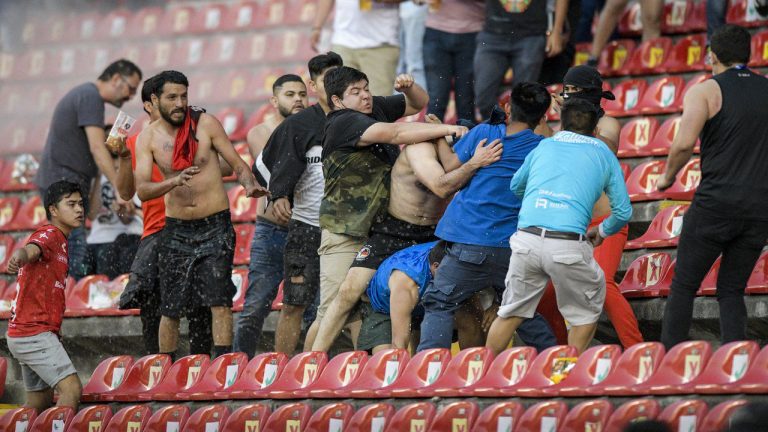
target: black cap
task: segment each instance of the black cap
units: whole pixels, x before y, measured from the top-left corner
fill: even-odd
[[[575,86],[587,90],[602,90],[603,82],[601,75],[596,68],[585,65],[578,65],[570,68],[563,79],[563,84]],[[609,91],[602,91],[602,97],[609,100],[615,100],[615,97],[613,93]]]

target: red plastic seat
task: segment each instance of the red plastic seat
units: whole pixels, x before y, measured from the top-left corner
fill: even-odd
[[[485,375],[472,385],[459,390],[460,394],[466,396],[485,396],[489,397],[500,396],[502,389],[516,385],[525,375],[529,370],[529,366],[536,356],[536,350],[532,347],[514,347],[504,351],[493,360]]]
[[[547,397],[554,396],[581,396],[586,395],[584,389],[590,386],[598,384],[606,379],[616,365],[621,353],[621,347],[617,345],[601,345],[590,348],[580,355],[576,364],[566,377],[558,383],[550,387],[544,387],[538,395]]]
[[[21,205],[14,219],[7,228],[12,230],[21,231],[31,231],[41,226],[47,222],[46,212],[39,195],[34,195]]]
[[[306,431],[329,432],[341,432],[349,422],[354,412],[354,408],[349,403],[331,403],[323,406],[312,414],[306,426]]]
[[[454,402],[446,406],[437,413],[431,425],[429,430],[435,432],[449,431],[462,432],[469,432],[473,428],[479,414],[479,410],[476,403],[469,401]]]
[[[745,374],[738,381],[731,383],[722,385],[718,393],[730,394],[737,393],[760,394],[768,393],[768,348],[763,348],[754,358]],[[709,389],[703,388],[704,392],[710,393]]]
[[[266,19],[267,9],[263,8],[255,1],[232,4],[223,16],[221,26],[223,30],[236,30],[257,29],[263,26]]]
[[[241,141],[245,140],[248,131],[243,128],[245,122],[245,118],[242,109],[236,108],[227,108],[216,113],[215,116],[221,123],[231,141]]]
[[[7,268],[8,262],[10,259],[14,250],[15,240],[9,235],[0,235],[0,272],[5,273]],[[2,281],[5,282],[5,280]]]
[[[385,430],[395,412],[394,406],[386,403],[377,403],[364,406],[357,410],[351,418],[346,429],[347,432],[381,432]]]
[[[29,191],[35,189],[34,179],[39,167],[39,163],[36,157],[26,153],[7,160],[3,167],[0,176],[0,189],[7,192],[16,191]]]
[[[314,53],[312,50],[308,32],[297,30],[287,29],[282,31],[279,40],[279,44],[281,48],[279,52],[281,61],[303,61],[308,58],[311,58]]]
[[[677,103],[685,86],[685,82],[681,76],[666,76],[653,81],[645,92],[639,106],[640,113],[644,115],[667,114],[681,111],[682,107]]]
[[[748,294],[768,294],[768,252],[764,252],[759,258],[747,283],[746,292]]]
[[[683,215],[690,205],[674,205],[666,208],[662,210],[655,216],[648,229],[642,236],[626,243],[625,250],[645,248],[656,248],[673,247],[677,245],[683,221]]]
[[[543,388],[555,385],[551,379],[554,367],[557,362],[564,358],[573,358],[578,357],[578,353],[575,347],[565,345],[561,345],[546,349],[537,356],[530,365],[527,373],[515,384],[500,388],[495,393],[504,396],[516,396],[520,394],[533,395],[538,394]],[[476,388],[475,395],[480,396],[486,395],[489,393]]]
[[[34,422],[28,430],[30,432],[65,431],[69,425],[75,413],[74,409],[70,407],[51,407],[42,412],[34,421]]]
[[[617,30],[622,37],[633,36],[639,36],[642,31],[642,24],[640,6],[637,2],[629,2],[626,6],[619,20]]]
[[[301,24],[311,24],[313,18],[317,13],[317,3],[313,0],[300,0],[288,3],[288,8],[286,12],[286,24],[294,25]]]
[[[699,399],[690,399],[676,402],[666,406],[658,416],[657,420],[668,424],[673,430],[680,431],[702,430],[701,425],[707,413],[708,409],[707,403]]]
[[[311,387],[296,391],[296,397],[327,398],[335,397],[335,391],[347,388],[358,378],[368,359],[368,354],[364,351],[349,351],[351,352],[340,353],[330,360],[323,370],[318,379],[313,383]]]
[[[706,49],[707,43],[705,34],[688,35],[680,39],[674,46],[665,64],[665,67],[668,73],[679,73],[705,70],[707,66],[705,62],[706,58]]]
[[[629,423],[644,420],[655,420],[661,409],[659,403],[654,399],[648,398],[646,399],[639,399],[630,401],[623,404],[616,409],[610,417],[604,429],[605,432],[622,432]]]
[[[232,270],[232,281],[236,288],[236,293],[233,297],[233,306],[232,308],[233,312],[239,312],[243,310],[248,283],[248,270],[243,268],[238,268]]]
[[[121,385],[111,392],[101,395],[101,400],[110,401],[118,401],[127,402],[139,400],[139,394],[145,394],[152,391],[165,377],[171,366],[171,361],[169,356],[165,354],[153,354],[141,358],[135,361],[127,373]]]
[[[105,429],[112,416],[112,412],[109,406],[105,405],[95,405],[82,408],[72,419],[66,432],[103,432]]]
[[[177,400],[177,394],[184,392],[200,382],[211,362],[208,355],[200,354],[195,354],[183,357],[174,362],[160,383],[152,389],[139,395],[139,400],[161,400],[170,401]]]
[[[658,128],[658,121],[653,117],[641,117],[629,121],[621,129],[618,153],[619,158],[643,156],[647,156],[651,155],[648,146],[653,138]]]
[[[726,385],[736,384],[741,380],[754,362],[760,348],[755,341],[739,341],[726,344],[717,349],[700,375],[680,389],[682,393],[698,393],[719,394],[725,392]]]
[[[14,431],[19,430],[24,431],[32,425],[37,416],[36,411],[32,408],[21,407],[9,410],[0,417],[0,429],[4,431]]]
[[[346,388],[336,391],[336,397],[369,398],[379,397],[376,392],[391,385],[399,378],[410,358],[407,350],[401,349],[388,349],[377,352],[370,358],[359,375],[359,378]]]
[[[652,160],[638,165],[634,168],[626,182],[627,191],[632,202],[637,202],[655,200],[660,199],[662,193],[657,190],[657,184],[658,180],[665,171],[665,162],[662,160]]]
[[[689,31],[694,32],[703,32],[707,30],[706,7],[706,2],[694,2],[692,12],[688,20],[688,27]]]
[[[189,418],[184,429],[185,432],[207,432],[213,430],[217,431],[223,428],[230,413],[229,408],[225,405],[213,405],[202,407],[196,410]]]
[[[203,38],[196,38],[179,41],[171,55],[171,62],[173,65],[183,69],[193,69],[202,67],[207,63],[204,58],[204,54],[206,49],[207,40]]]
[[[648,85],[646,81],[641,79],[630,79],[615,86],[612,90],[615,96],[615,100],[607,101],[604,106],[607,115],[616,117],[635,116],[640,114],[640,103]]]
[[[487,347],[475,347],[465,349],[461,351],[455,356],[451,360],[447,366],[444,373],[432,384],[416,391],[419,396],[424,397],[440,396],[441,397],[454,397],[459,395],[460,390],[471,386],[484,376],[492,362],[493,358],[492,352]]]
[[[250,252],[253,233],[255,228],[254,224],[243,223],[235,225],[235,231],[236,237],[234,257],[233,265],[248,265],[250,261]]]
[[[603,50],[599,59],[599,69],[602,75],[607,77],[614,76],[621,76],[628,75],[629,64],[636,46],[635,41],[623,39],[608,43]]]
[[[269,398],[282,399],[290,399],[296,397],[294,392],[309,387],[316,382],[328,362],[327,353],[312,351],[298,354],[293,357],[286,365],[284,370],[273,384],[264,390],[264,395],[268,394]]]
[[[706,275],[702,282],[700,287],[696,294],[699,295],[712,296],[716,295],[717,283],[717,279],[722,259],[722,256],[719,256],[713,264],[709,271]]]
[[[644,75],[664,73],[666,70],[664,64],[672,49],[672,40],[667,37],[659,37],[655,39],[643,42],[634,50],[629,66],[629,72],[633,75]]]
[[[432,403],[424,402],[420,402],[407,405],[399,409],[390,420],[388,430],[395,431],[402,431],[425,432],[429,429],[435,416],[436,410]]]
[[[267,9],[267,17],[266,24],[270,26],[281,26],[286,23],[286,2],[281,1],[277,0],[273,0],[265,2],[265,6]]]
[[[126,33],[129,37],[147,37],[153,35],[159,35],[163,33],[163,30],[159,26],[165,12],[165,9],[160,7],[146,7],[137,11],[129,21]]]
[[[97,37],[101,38],[120,39],[126,36],[128,25],[133,15],[131,11],[124,9],[117,9],[110,12],[102,18],[96,29]]]
[[[517,423],[524,412],[523,406],[518,402],[498,402],[484,409],[480,414],[475,423],[473,431],[479,432],[515,431]]]
[[[104,393],[112,391],[121,385],[125,377],[127,372],[133,364],[134,359],[128,355],[122,355],[105,359],[99,364],[93,372],[87,384],[83,387],[82,392],[81,401],[86,402],[100,401],[100,395]]]
[[[662,197],[667,199],[685,201],[691,201],[698,186],[701,180],[701,174],[700,159],[696,158],[686,163],[686,164],[678,174],[675,181],[671,187],[661,193]]]
[[[145,405],[131,405],[123,408],[113,415],[108,424],[104,432],[131,432],[143,430],[146,424],[151,416],[152,412],[149,406]]]
[[[7,373],[8,360],[4,357],[0,357],[0,397],[3,396]]]
[[[264,426],[261,432],[300,432],[306,427],[311,415],[311,410],[309,406],[303,403],[292,403],[282,405],[271,413]]]
[[[244,370],[248,362],[248,358],[246,354],[241,352],[223,354],[216,358],[205,371],[199,381],[194,385],[185,391],[176,394],[174,399],[181,400],[209,400],[214,399],[214,394],[218,392],[224,392],[236,382]]]
[[[751,55],[749,65],[753,67],[768,66],[768,30],[764,30],[752,36]]]
[[[377,391],[378,397],[415,397],[416,391],[432,384],[443,374],[451,358],[450,350],[442,348],[434,348],[419,352],[409,361],[400,377],[390,386]]]
[[[270,386],[274,384],[284,371],[288,362],[287,356],[282,353],[263,353],[254,357],[246,366],[238,381],[225,391],[215,393],[216,399],[249,399],[259,397],[265,397],[269,390]]]
[[[563,423],[568,410],[567,406],[564,402],[558,401],[548,401],[544,402],[540,402],[528,408],[517,423],[518,430],[535,431],[557,431]]]
[[[4,287],[0,285],[0,319],[10,319],[10,313],[12,308],[12,304],[15,300],[18,287],[18,282],[13,282]]]
[[[579,404],[570,409],[561,426],[559,432],[603,431],[613,411],[613,405],[606,399],[595,399],[597,400],[586,401]]]
[[[711,348],[708,342],[702,341],[687,341],[679,344],[672,348],[664,357],[656,373],[644,383],[634,386],[631,390],[631,394],[638,395],[652,394],[656,395],[677,394],[685,392],[686,386],[699,376],[709,361],[711,354]]]
[[[647,149],[650,154],[656,156],[663,156],[667,155],[679,128],[680,116],[675,116],[669,118],[662,123]]]
[[[619,289],[626,298],[658,297],[663,294],[660,291],[660,283],[666,273],[672,266],[672,260],[668,253],[661,252],[653,252],[639,257],[632,262],[626,272],[623,279],[619,285]]]
[[[192,17],[192,21],[189,30],[190,33],[197,33],[216,32],[222,30],[222,19],[226,13],[228,8],[226,4],[206,4],[199,8]]]
[[[259,403],[241,406],[230,414],[221,432],[240,432],[244,431],[248,432],[261,430],[261,425],[264,425],[270,415],[271,411],[268,405]]]
[[[174,6],[176,7],[169,8],[164,15],[160,25],[160,27],[168,29],[172,34],[181,35],[189,33],[192,21],[192,17],[195,11],[194,7]]]
[[[16,197],[8,197],[4,198],[0,198],[0,231],[7,231],[11,230],[10,225],[19,209],[20,203],[19,199]]]
[[[558,122],[560,118],[559,108],[556,102],[553,99],[546,114],[547,118],[547,121],[554,122]],[[562,93],[563,89],[563,84],[554,84],[547,87],[548,92],[552,95],[556,95],[558,96]],[[503,107],[509,100],[511,92],[507,91],[500,96],[498,101],[498,105]]]
[[[144,430],[153,431],[183,431],[190,416],[190,412],[189,407],[182,405],[168,405],[154,412],[148,420]]]
[[[689,20],[694,11],[694,3],[690,0],[685,0],[683,1],[677,0],[670,2],[665,2],[661,23],[662,27],[662,33],[666,34],[679,33],[686,33],[690,31]]]
[[[247,197],[245,189],[242,186],[238,185],[237,186],[230,188],[227,193],[229,198],[231,215],[232,221],[235,223],[248,222],[253,223],[256,219],[259,209],[259,200]]]
[[[79,280],[76,284],[66,295],[66,304],[65,317],[78,317],[102,315],[101,311],[96,311],[97,304],[92,304],[91,300],[97,291],[105,287],[110,281],[108,277],[104,275],[89,275]],[[98,309],[102,309],[100,305]]]
[[[659,368],[665,354],[664,346],[657,342],[643,342],[632,346],[622,354],[612,372],[606,379],[598,384],[588,387],[586,392],[590,395],[630,395],[635,387],[648,381]]]
[[[744,399],[738,399],[734,400],[730,400],[720,403],[709,410],[702,422],[700,431],[726,431],[729,424],[729,420],[736,410],[748,404],[748,401]]]
[[[727,7],[726,23],[735,24],[746,27],[759,27],[768,24],[768,21],[757,13],[755,9],[754,4],[751,0],[731,0],[728,9]]]

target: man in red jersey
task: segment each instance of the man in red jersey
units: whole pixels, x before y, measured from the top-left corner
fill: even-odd
[[[64,180],[50,185],[46,191],[44,201],[47,216],[50,223],[39,228],[31,235],[25,247],[15,251],[9,261],[7,271],[13,274],[18,273],[18,289],[12,308],[7,334],[7,345],[12,355],[21,365],[23,379],[27,393],[26,406],[34,408],[39,412],[51,406],[53,401],[53,387],[59,392],[58,406],[66,406],[77,409],[82,389],[76,370],[59,339],[60,330],[65,307],[65,290],[68,268],[67,239],[72,230],[83,225],[84,217],[83,199],[79,185]]]

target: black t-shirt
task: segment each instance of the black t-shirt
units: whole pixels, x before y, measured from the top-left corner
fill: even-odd
[[[508,35],[513,39],[517,39],[532,36],[545,36],[548,27],[547,0],[486,0],[486,18],[484,30],[490,33]]]

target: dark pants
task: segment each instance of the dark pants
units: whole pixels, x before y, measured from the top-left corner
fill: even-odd
[[[454,87],[457,119],[474,120],[473,60],[475,53],[477,33],[449,33],[426,27],[423,43],[423,54],[427,88],[429,95],[428,113],[433,114],[443,120],[449,100],[451,87]]]
[[[720,313],[721,341],[724,343],[746,339],[746,327],[747,315],[743,296],[747,282],[754,267],[768,238],[768,221],[751,221],[713,215],[701,210],[694,201],[684,218],[682,231],[677,251],[677,262],[670,295],[667,301],[664,313],[661,340],[668,349],[687,339],[691,323],[694,299],[702,281],[717,258],[722,254],[722,258],[717,281],[717,296]]]
[[[511,251],[510,247],[489,247],[457,243],[453,243],[448,246],[446,254],[439,267],[433,284],[428,286],[422,300],[425,311],[425,316],[421,326],[421,340],[417,351],[433,348],[449,348],[452,342],[454,315],[456,310],[476,293],[491,286],[496,292],[496,300],[500,300],[505,288],[505,279],[510,259]],[[525,343],[536,348],[539,352],[556,344],[556,340],[552,331],[542,316],[536,312],[533,318],[525,320],[518,330],[518,334]]]
[[[109,279],[113,279],[120,275],[130,272],[132,264],[138,248],[140,237],[139,235],[120,234],[113,242],[109,243],[89,244],[88,249],[93,261],[93,269],[96,274],[106,275]]]

